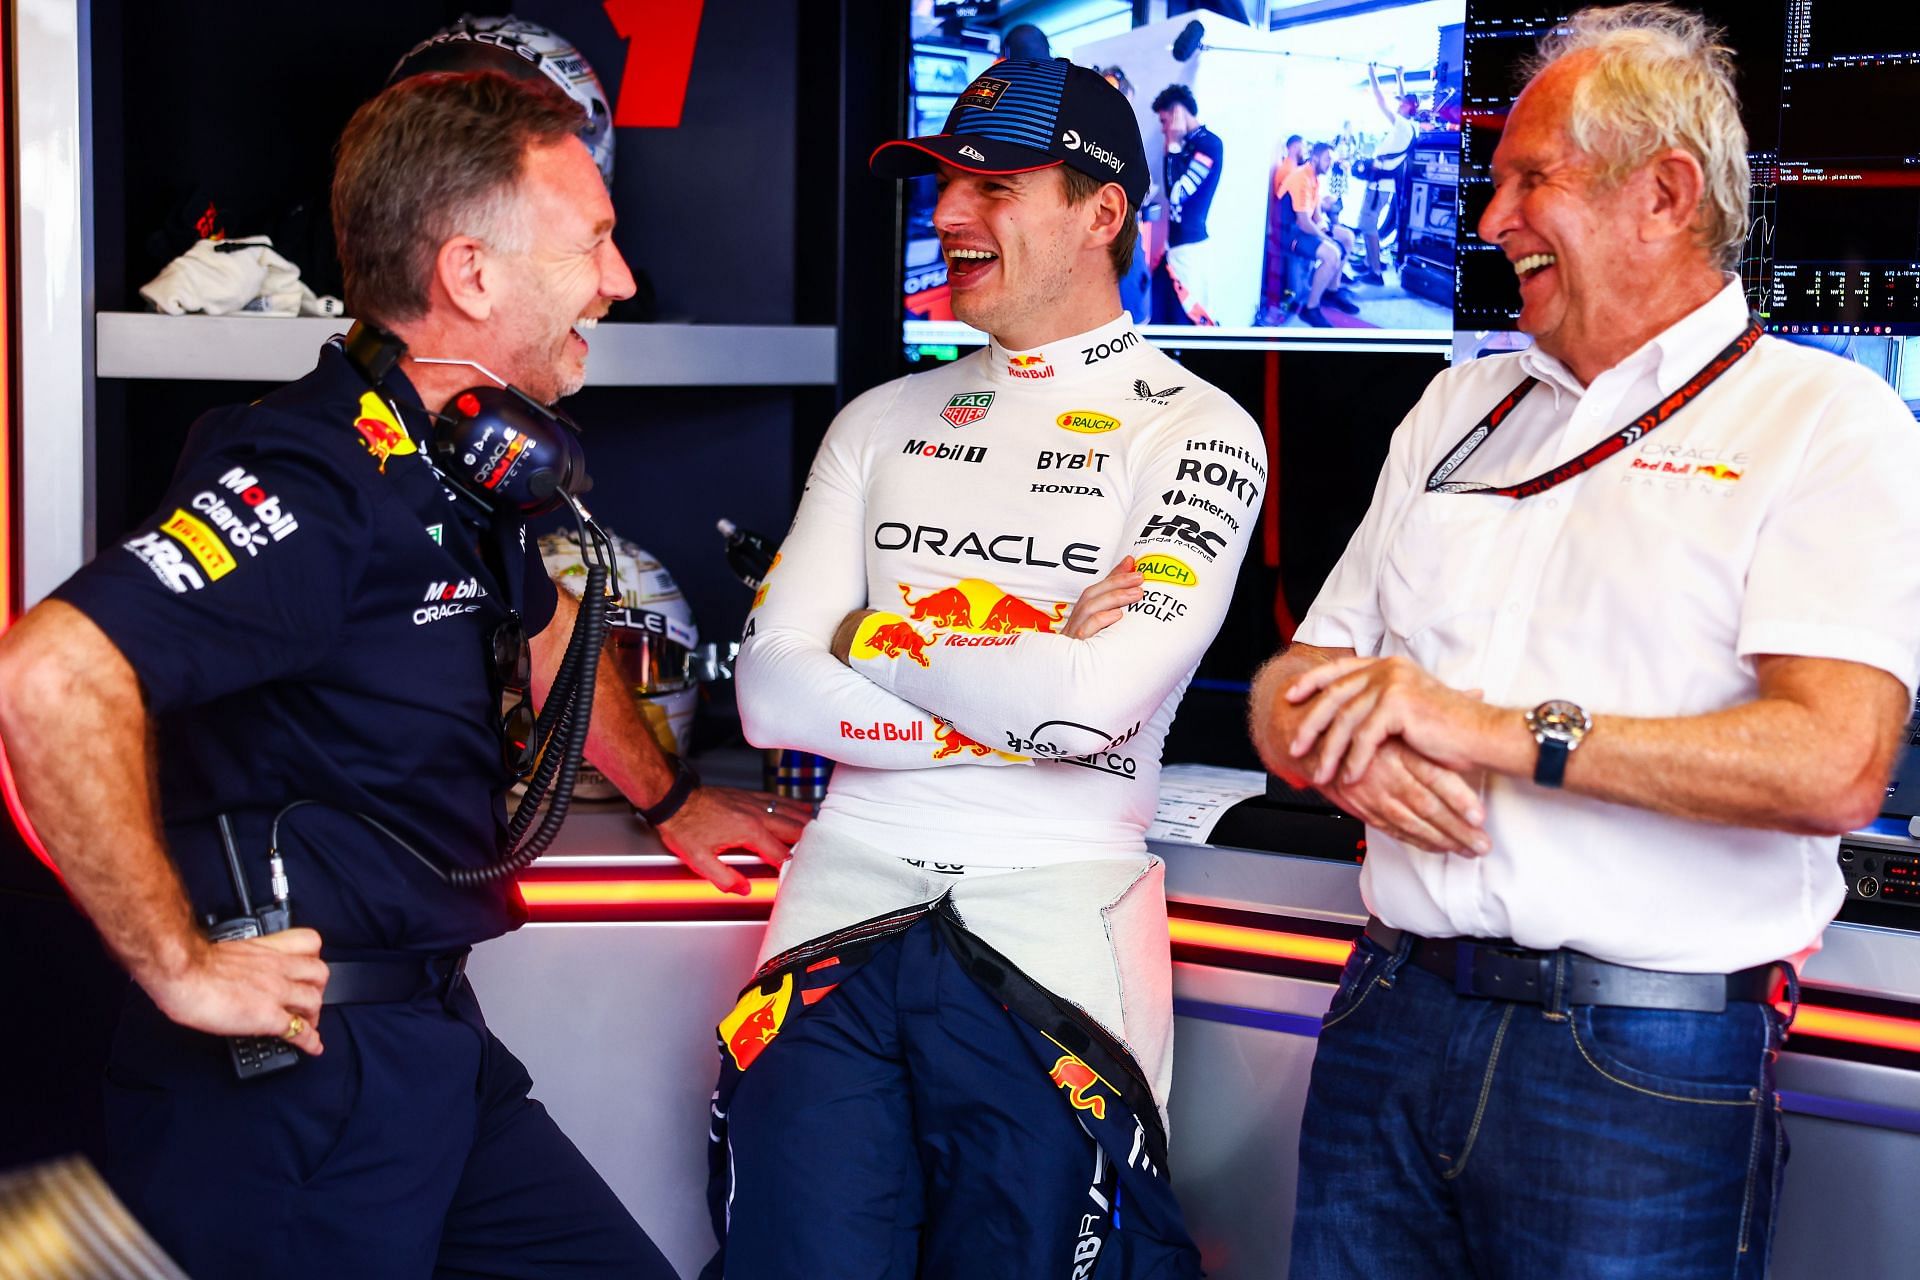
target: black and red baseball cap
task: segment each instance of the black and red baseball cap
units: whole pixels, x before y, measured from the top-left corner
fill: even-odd
[[[879,176],[904,178],[934,172],[940,162],[972,173],[1009,174],[1066,164],[1094,178],[1119,184],[1134,207],[1144,200],[1151,182],[1145,150],[1131,104],[1121,92],[1095,71],[1058,58],[1043,61],[1003,59],[974,80],[959,96],[941,134],[886,142],[870,156],[870,167]]]

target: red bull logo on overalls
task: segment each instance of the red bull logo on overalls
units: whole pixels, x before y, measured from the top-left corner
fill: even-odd
[[[1094,1070],[1075,1055],[1065,1053],[1056,1062],[1050,1074],[1051,1080],[1061,1089],[1066,1091],[1068,1100],[1075,1109],[1091,1112],[1097,1120],[1105,1120],[1106,1099],[1093,1092],[1095,1086],[1104,1083]]]
[[[763,992],[757,983],[743,993],[733,1010],[719,1023],[718,1034],[722,1047],[739,1070],[745,1071],[776,1037],[788,1014],[792,1000],[793,978],[789,973],[782,977],[778,988],[770,994]]]

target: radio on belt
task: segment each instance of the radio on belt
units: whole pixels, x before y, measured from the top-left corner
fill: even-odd
[[[207,922],[207,937],[217,943],[281,932],[291,927],[289,885],[277,849],[269,860],[273,903],[255,909],[247,887],[229,817],[223,813],[216,819],[241,915],[222,921],[210,916]],[[296,1065],[301,1053],[285,1041],[273,1036],[242,1037],[228,1037],[229,1054],[237,1077],[247,1079],[276,1072]]]

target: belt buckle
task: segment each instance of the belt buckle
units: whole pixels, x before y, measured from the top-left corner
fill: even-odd
[[[437,983],[437,997],[444,1004],[450,1001],[464,979],[464,974],[470,951],[462,950],[456,955],[444,974]]]

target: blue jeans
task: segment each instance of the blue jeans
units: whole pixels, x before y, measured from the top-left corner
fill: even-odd
[[[1786,1022],[1766,1004],[1733,1001],[1720,1014],[1582,1006],[1556,1008],[1461,996],[1449,981],[1407,962],[1408,939],[1393,953],[1363,937],[1346,966],[1320,1036],[1302,1128],[1291,1271],[1294,1280],[1453,1277],[1578,1280],[1642,1277],[1760,1280],[1766,1273],[1779,1186],[1788,1154],[1771,1068]]]

